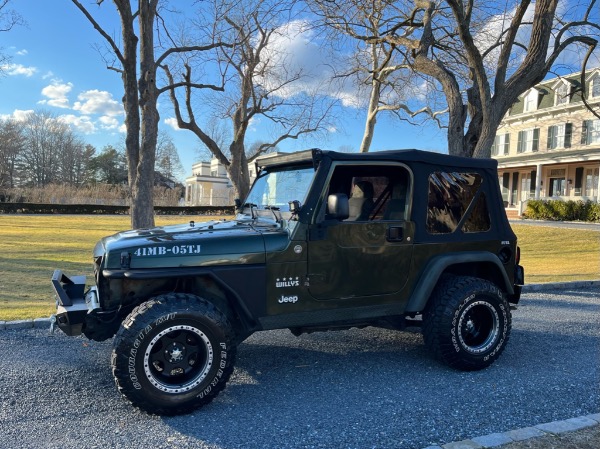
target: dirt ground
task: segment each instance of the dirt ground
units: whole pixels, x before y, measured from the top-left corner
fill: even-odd
[[[596,449],[600,448],[600,425],[594,426],[576,431],[564,433],[559,435],[548,435],[519,442],[510,443],[499,447],[501,449]]]

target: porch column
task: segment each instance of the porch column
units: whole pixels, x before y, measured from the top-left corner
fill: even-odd
[[[598,180],[598,184],[596,189],[596,193],[597,203],[600,203],[600,174],[599,172]]]
[[[542,164],[537,164],[536,171],[536,176],[535,195],[535,199],[538,200],[540,199],[541,188],[542,178]]]

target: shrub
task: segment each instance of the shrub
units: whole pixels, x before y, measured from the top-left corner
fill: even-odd
[[[558,200],[528,200],[527,207],[523,214],[525,218],[545,220],[570,221],[583,221],[600,222],[600,204],[589,201],[571,200],[566,201]]]

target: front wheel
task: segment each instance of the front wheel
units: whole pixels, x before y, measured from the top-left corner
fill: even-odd
[[[112,356],[112,369],[118,389],[136,406],[150,413],[171,415],[189,412],[208,403],[223,389],[233,370],[236,351],[234,333],[227,317],[211,303],[202,298],[187,294],[168,294],[151,299],[133,310],[124,322],[115,338]]]
[[[436,358],[452,367],[463,370],[480,370],[490,365],[500,356],[508,341],[511,328],[511,315],[504,292],[491,282],[478,278],[462,276],[445,276],[438,285],[428,304],[423,317],[423,331],[425,343],[432,351]]]

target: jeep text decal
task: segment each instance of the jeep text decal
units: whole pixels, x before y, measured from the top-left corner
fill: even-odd
[[[282,295],[278,300],[278,302],[282,304],[285,303],[296,303],[299,299],[299,297],[295,295],[293,296],[288,296]]]
[[[177,245],[170,247],[165,246],[143,247],[137,249],[133,254],[134,256],[141,257],[163,256],[170,255],[180,255],[201,254],[201,245],[196,244],[194,245]]]

